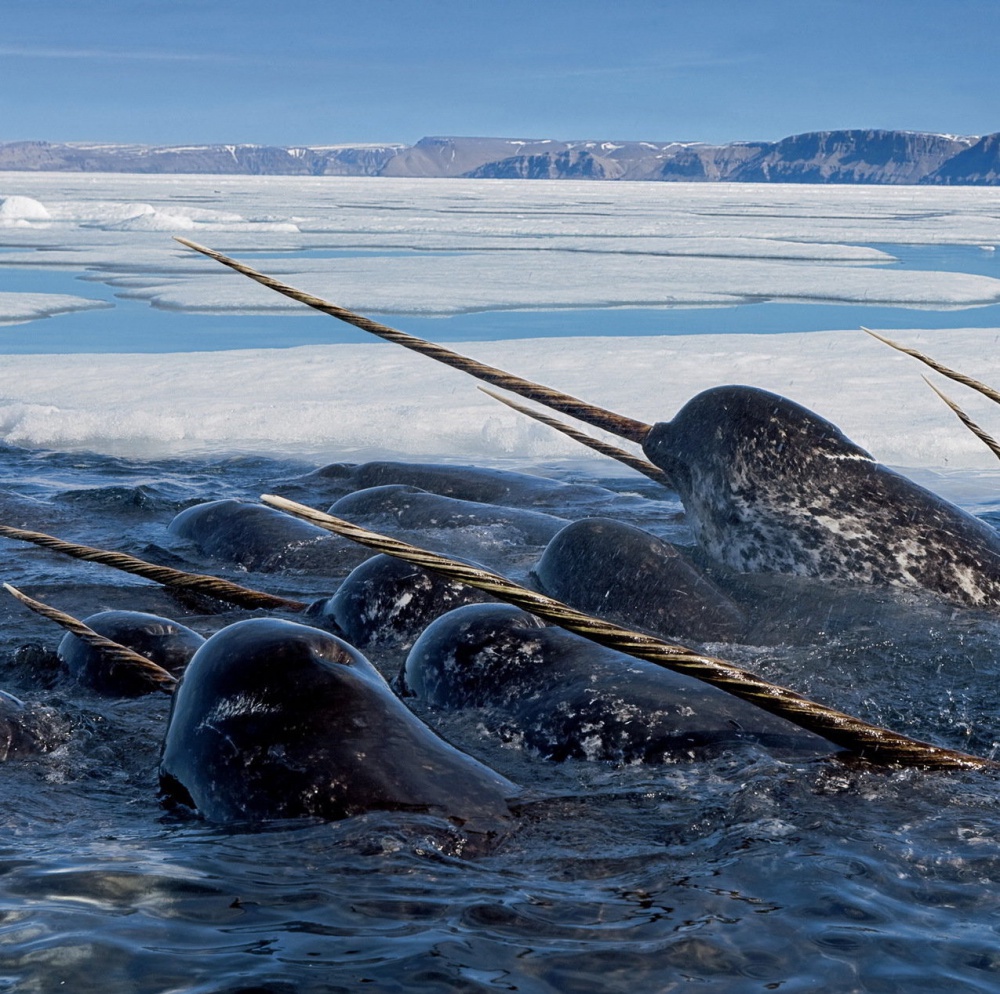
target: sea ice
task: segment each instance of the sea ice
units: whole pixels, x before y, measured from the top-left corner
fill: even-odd
[[[168,235],[174,228],[324,296],[365,311],[444,314],[464,310],[733,304],[747,299],[814,300],[961,307],[1000,301],[1000,280],[960,273],[908,271],[885,264],[891,257],[876,247],[897,244],[991,245],[999,241],[1000,191],[993,188],[896,188],[374,179],[329,177],[158,176],[0,173],[4,204],[31,199],[49,216],[21,217],[0,244],[0,262],[13,285],[19,268],[73,270],[165,309],[307,312],[175,244]],[[230,452],[277,453],[319,460],[389,456],[524,466],[597,459],[562,437],[497,405],[474,389],[472,380],[390,345],[373,344],[167,355],[7,356],[0,368],[0,439],[13,444],[146,456]],[[922,384],[918,365],[855,331],[761,336],[741,335],[516,340],[458,346],[469,354],[647,421],[664,420],[697,391],[724,382],[750,383],[785,394],[827,416],[884,462],[908,467],[992,471],[996,462]],[[973,328],[965,330],[891,333],[955,366],[1000,385],[1000,351],[996,329]],[[102,302],[53,295],[9,294],[0,301],[0,315],[18,320]],[[963,397],[971,412],[989,426],[997,413]]]
[[[5,202],[37,204],[49,217],[32,221],[26,208],[17,219],[17,253],[0,249],[2,265],[84,267],[111,284],[118,275],[148,270],[157,276],[148,300],[163,308],[199,311],[288,309],[292,306],[183,254],[165,235],[175,231],[228,251],[337,253],[341,258],[265,258],[263,268],[349,306],[384,313],[447,314],[483,309],[721,305],[750,300],[832,301],[926,307],[968,307],[1000,301],[1000,280],[951,272],[907,272],[883,264],[892,258],[874,245],[946,243],[980,245],[996,241],[999,194],[991,188],[807,187],[803,186],[373,179],[349,177],[114,176],[0,173]]]
[[[777,260],[679,256],[633,256],[621,253],[588,254],[548,249],[544,252],[504,251],[336,259],[268,260],[258,265],[269,274],[352,309],[387,314],[450,314],[485,310],[729,305],[758,301],[814,301],[939,308],[994,304],[1000,301],[1000,279],[957,273],[928,273],[878,267],[834,266],[799,262],[793,266]],[[302,306],[222,269],[182,277],[135,294],[162,308],[201,311],[300,311]]]
[[[70,295],[29,293],[0,292],[0,325],[22,324],[41,318],[84,310],[105,308],[113,306],[104,301],[89,299]]]
[[[30,197],[17,195],[0,197],[0,224],[16,222],[35,221],[44,221],[50,219],[50,215],[44,204]]]
[[[525,468],[563,461],[607,470],[611,464],[560,435],[497,404],[476,389],[473,379],[392,345],[373,343],[207,353],[149,355],[7,356],[0,368],[0,440],[29,447],[84,450],[137,457],[231,453],[273,454],[314,460],[423,459]],[[921,366],[857,331],[770,336],[741,335],[646,338],[537,339],[458,345],[458,350],[647,422],[666,420],[699,390],[723,383],[747,383],[781,393],[827,416],[881,460],[895,466],[991,471],[997,462],[921,382]],[[894,332],[899,338],[989,382],[1000,383],[999,333],[971,330]],[[996,421],[995,407],[967,394],[962,403],[986,425]]]

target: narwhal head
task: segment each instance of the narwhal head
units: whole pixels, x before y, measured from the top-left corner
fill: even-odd
[[[874,466],[872,456],[848,439],[836,426],[798,404],[773,393],[747,386],[724,386],[706,390],[685,404],[672,421],[652,426],[641,444],[647,458],[669,476],[685,507],[687,520],[702,548],[715,559],[742,571],[815,572],[814,561],[825,541],[823,520],[838,513],[841,492],[860,466]],[[843,508],[853,516],[854,508]]]
[[[593,439],[585,443],[678,490],[696,537],[708,555],[743,571],[835,576],[870,582],[911,584],[954,591],[954,580],[944,583],[927,561],[936,557],[913,553],[915,529],[947,525],[948,539],[934,544],[938,553],[955,549],[955,532],[970,536],[962,542],[961,571],[992,575],[982,562],[995,560],[995,534],[975,519],[879,465],[831,424],[785,398],[749,387],[720,387],[700,394],[685,405],[672,422],[653,426],[604,410],[572,396],[461,355],[439,345],[399,331],[276,280],[218,252],[179,238],[181,243],[290,298],[386,340],[391,341],[506,390],[641,445],[650,462]],[[997,400],[1000,395],[969,377],[952,376]],[[965,594],[974,603],[997,596],[990,581],[988,593]],[[886,532],[898,537],[894,544],[883,541]],[[558,427],[575,438],[580,433]]]
[[[737,481],[742,485],[769,486],[774,480],[796,480],[803,484],[805,474],[833,460],[872,460],[872,456],[847,438],[837,426],[789,399],[754,387],[731,385],[704,390],[685,404],[672,421],[653,425],[642,440],[642,447],[649,460],[664,470],[684,496],[696,480],[712,477],[718,481]]]

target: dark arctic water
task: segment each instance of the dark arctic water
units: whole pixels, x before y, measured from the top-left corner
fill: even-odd
[[[1000,327],[1000,305],[940,310],[809,301],[795,303],[762,301],[727,307],[698,307],[482,311],[444,317],[370,314],[375,318],[430,340],[445,342],[581,336],[623,336],[721,334],[773,334],[844,329],[865,326],[878,329]],[[305,310],[296,315],[211,314],[158,310],[142,300],[119,295],[113,287],[71,271],[30,269],[19,266],[0,266],[0,289],[7,291],[68,294],[106,301],[108,308],[75,313],[72,317],[33,322],[26,334],[24,327],[0,328],[0,354],[37,354],[210,351],[249,348],[278,348],[335,342],[369,342],[371,336]],[[1000,253],[966,245],[875,245],[898,259],[889,265],[909,270],[959,272],[1000,278]],[[389,257],[401,252],[306,251],[271,254],[237,252],[266,271],[268,257],[339,257],[363,254]]]
[[[748,743],[703,761],[623,767],[577,761],[555,764],[496,738],[489,710],[419,713],[450,739],[527,789],[529,798],[514,830],[489,850],[469,856],[453,831],[429,818],[377,813],[331,824],[285,822],[251,832],[182,819],[160,809],[154,775],[169,702],[162,695],[126,701],[98,697],[69,681],[51,657],[59,631],[4,596],[0,642],[0,686],[31,703],[48,706],[68,728],[68,741],[51,753],[7,760],[0,834],[0,990],[27,992],[445,991],[600,992],[671,991],[996,992],[1000,970],[1000,779],[995,772],[937,773],[880,770],[829,756],[778,754]],[[719,576],[755,619],[753,642],[711,646],[715,652],[848,711],[939,743],[991,756],[1000,744],[999,618],[908,597],[784,580],[750,583]],[[4,449],[0,464],[2,520],[306,598],[334,589],[351,559],[284,572],[248,573],[167,536],[166,525],[178,510],[202,499],[279,492],[322,508],[339,493],[334,485],[298,479],[311,467],[259,459],[141,463],[103,457]],[[144,581],[5,540],[5,580],[79,617],[111,606],[157,611],[209,634],[243,614],[184,602]],[[683,542],[677,502],[644,480],[580,480],[605,486],[534,496],[529,506],[569,517],[611,513]],[[438,547],[452,547],[523,576],[540,551],[484,527],[410,536]],[[388,644],[369,655],[384,674],[395,674],[403,647]],[[970,509],[1000,522],[1000,498]]]

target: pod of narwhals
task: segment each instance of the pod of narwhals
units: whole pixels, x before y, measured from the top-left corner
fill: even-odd
[[[830,753],[824,740],[694,681],[600,648],[460,584],[356,546],[262,505],[225,500],[189,507],[171,523],[169,532],[210,559],[248,570],[335,577],[354,567],[330,596],[317,600],[293,620],[255,618],[229,626],[207,640],[168,619],[111,611],[90,619],[90,625],[184,677],[174,695],[160,769],[163,796],[212,820],[236,821],[307,816],[335,819],[377,808],[432,813],[477,832],[496,832],[508,821],[517,786],[440,739],[402,703],[410,695],[435,708],[488,708],[495,733],[555,761],[569,758],[623,763],[679,761],[751,743],[808,757]],[[974,559],[981,579],[942,596],[976,602],[992,590],[1000,569],[1000,539],[984,524],[876,464],[828,423],[790,402],[747,388],[727,388],[695,397],[672,423],[651,429],[644,448],[675,480],[701,551],[680,550],[657,536],[606,517],[617,496],[603,488],[472,468],[380,463],[328,466],[284,486],[345,518],[466,552],[478,546],[487,562],[496,543],[523,550],[529,583],[580,610],[676,640],[738,643],[755,622],[731,570],[828,576],[884,586],[926,576],[923,586],[937,589],[948,580],[940,569],[966,572]],[[136,693],[127,678],[103,665],[95,651],[67,636],[58,653],[79,681],[99,693]],[[396,694],[361,652],[380,653],[386,647],[406,655]],[[811,531],[809,521],[835,514],[852,523],[832,544]],[[784,462],[782,480],[813,471],[793,495],[783,494],[763,451]],[[917,515],[928,539],[919,550],[900,536],[904,522]],[[786,502],[802,520],[791,536],[781,531]],[[880,565],[886,549],[896,558],[896,574]],[[550,512],[570,507],[579,519],[571,522]],[[707,560],[717,564],[710,575],[698,564]],[[906,563],[891,550],[907,548]]]
[[[309,525],[276,516],[263,506],[221,501],[184,511],[170,529],[210,557],[244,569],[337,577],[361,563],[336,590],[291,621],[255,619],[224,628],[196,651],[174,696],[160,773],[165,795],[213,820],[261,819],[302,815],[335,818],[377,807],[436,813],[459,823],[503,825],[515,785],[448,748],[422,727],[360,653],[410,647],[399,680],[399,693],[420,696],[428,706],[489,708],[497,733],[553,759],[576,758],[628,763],[679,760],[750,742],[809,756],[829,752],[824,741],[692,683],[583,642],[514,609],[481,601],[481,595],[367,555]],[[717,387],[690,399],[670,422],[650,425],[606,411],[346,311],[182,238],[184,244],[308,306],[640,444],[660,481],[665,477],[683,505],[686,528],[698,548],[682,550],[609,518],[615,496],[598,487],[560,485],[531,476],[465,468],[381,463],[329,466],[284,485],[282,494],[382,530],[401,532],[479,562],[492,558],[491,536],[525,551],[515,563],[537,587],[584,610],[676,640],[745,642],[779,622],[769,617],[782,603],[757,576],[777,575],[866,591],[859,601],[880,601],[891,588],[960,606],[1000,606],[1000,535],[980,520],[877,463],[829,422],[789,400],[749,386]],[[579,521],[559,523],[567,506]]]

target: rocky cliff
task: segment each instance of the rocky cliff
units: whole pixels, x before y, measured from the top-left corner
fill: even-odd
[[[983,185],[1000,183],[1000,133],[975,138],[889,130],[841,130],[805,133],[773,142],[738,142],[722,145],[693,142],[629,142],[447,137],[425,137],[415,144],[372,144],[283,147],[252,145],[151,146],[28,141],[0,143],[0,170],[291,175],[330,175],[528,179],[586,179],[664,181]]]

